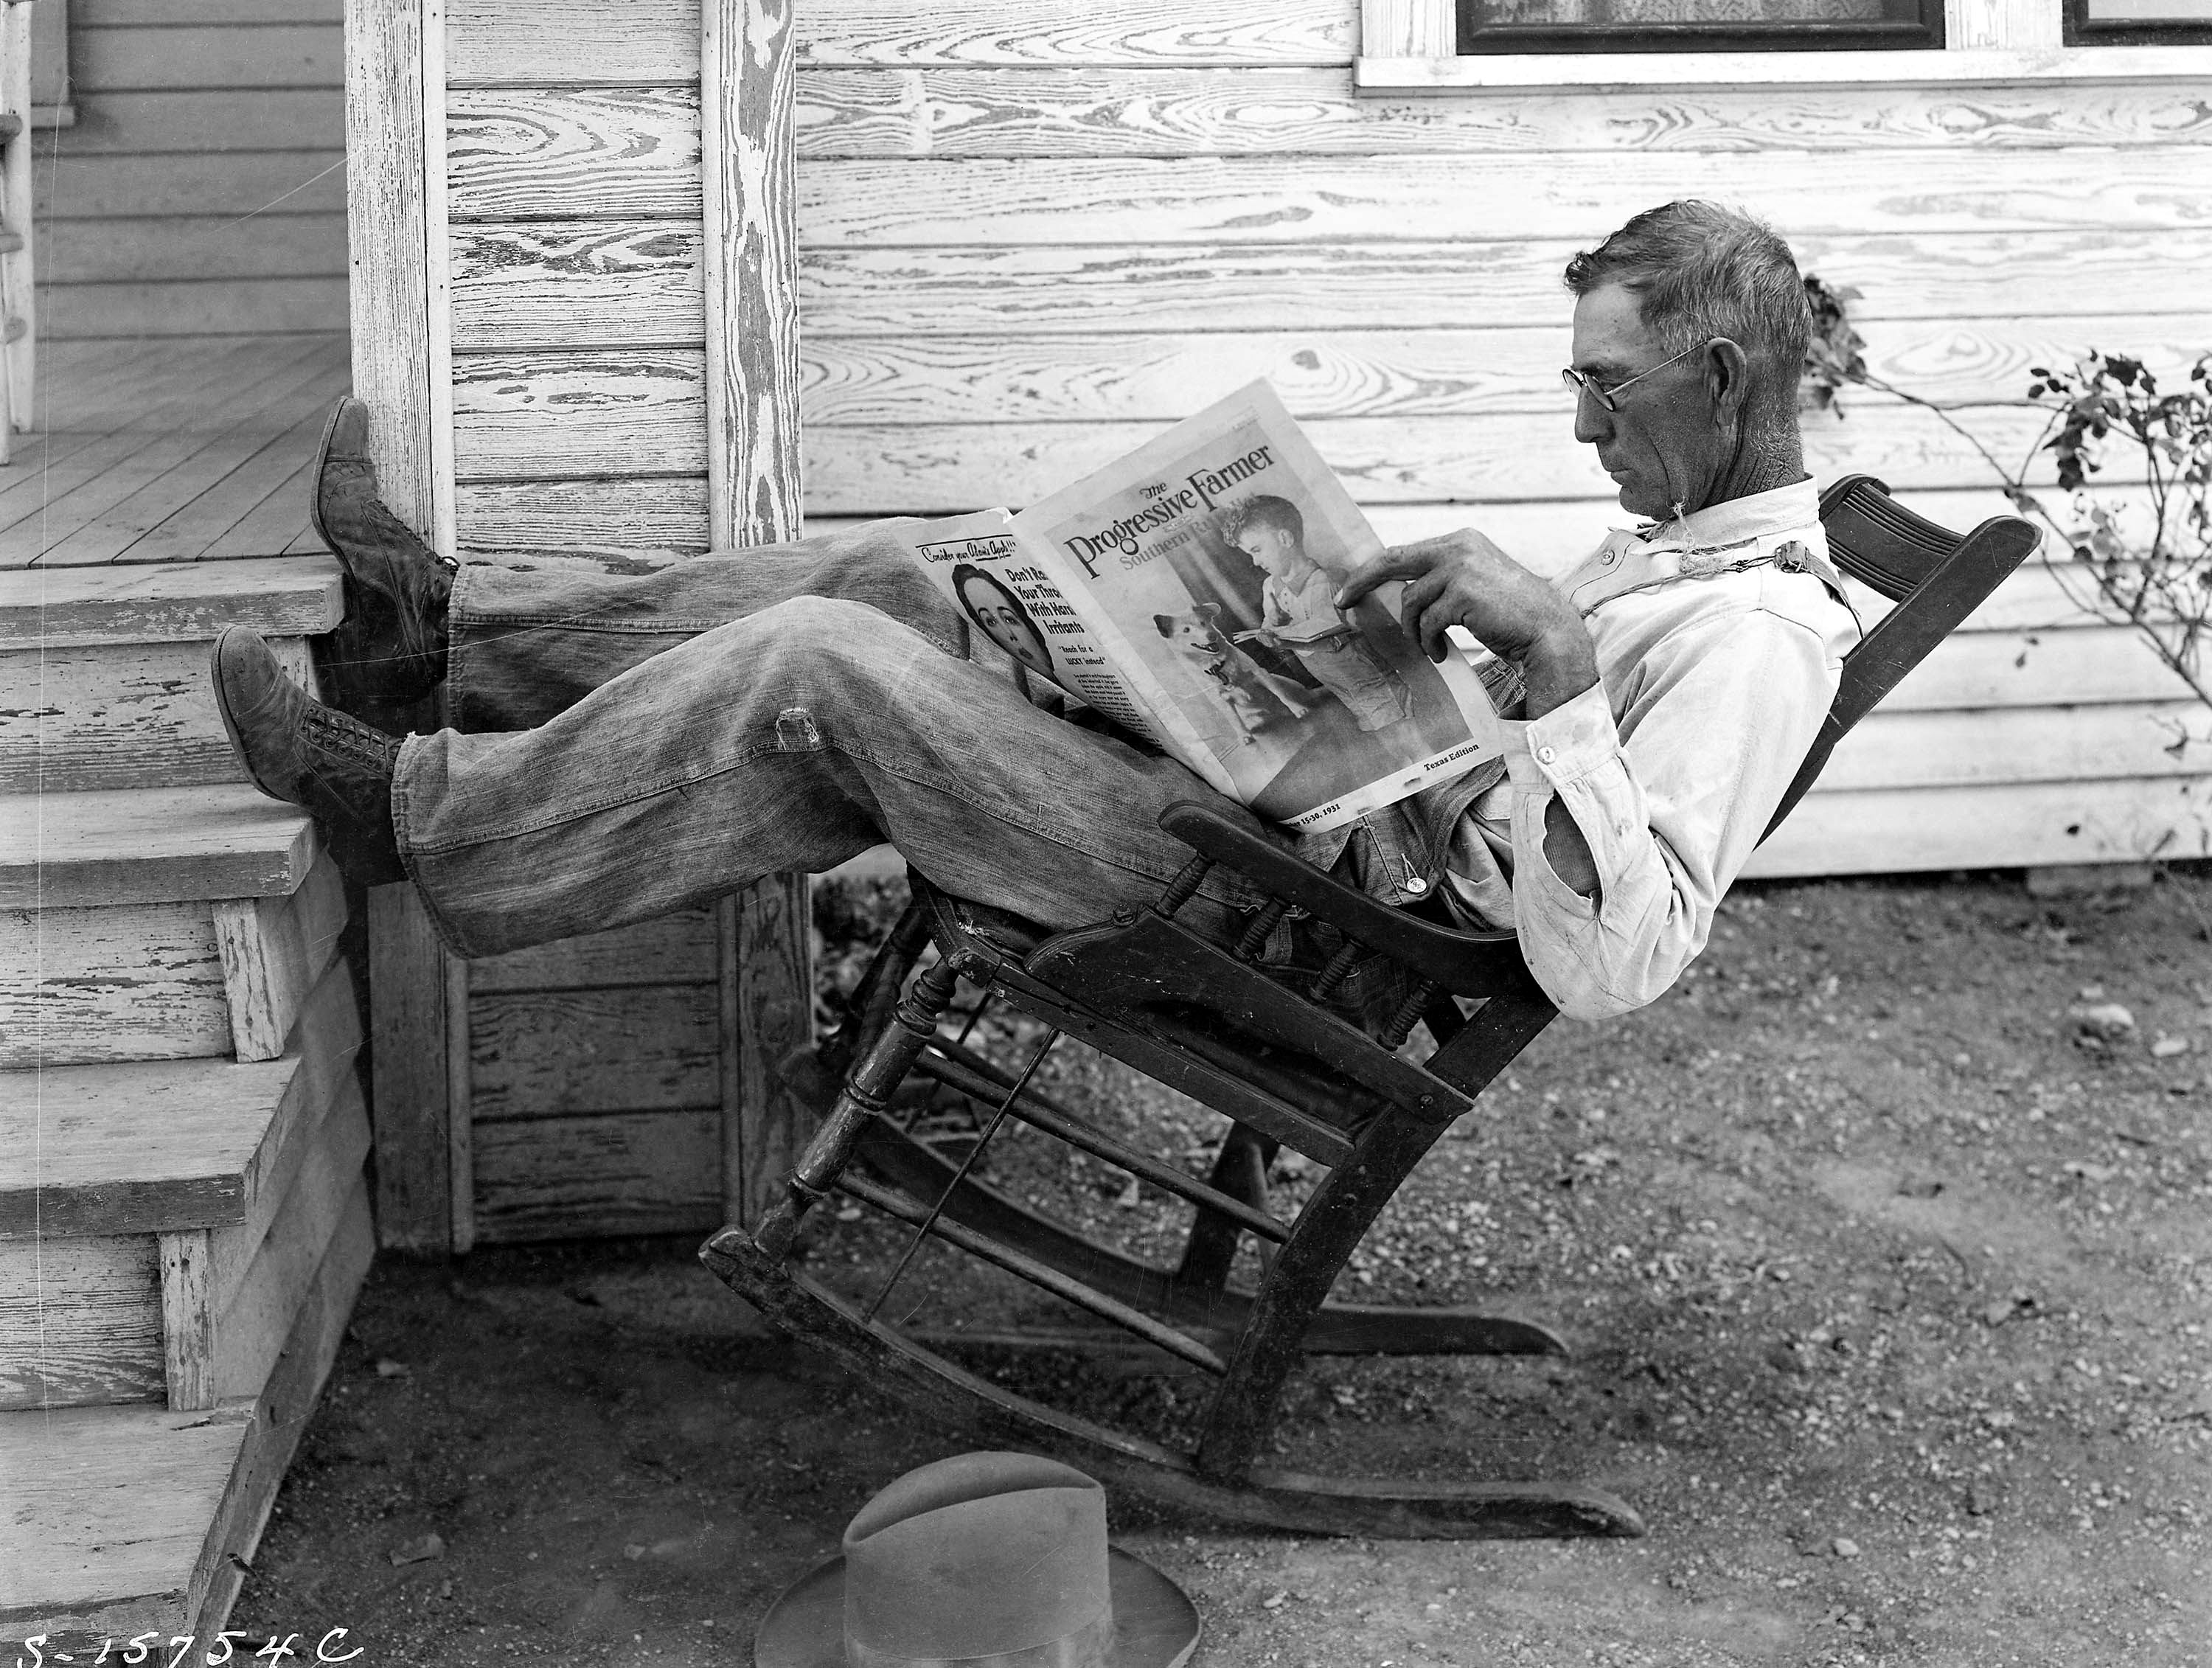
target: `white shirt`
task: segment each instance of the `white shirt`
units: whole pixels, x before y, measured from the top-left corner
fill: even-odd
[[[1773,565],[1792,543],[1826,563],[1816,484],[1809,481],[1710,507],[1678,521],[1612,535],[1558,587],[1583,610],[1595,644],[1601,684],[1540,718],[1504,722],[1506,778],[1483,790],[1454,823],[1443,858],[1449,898],[1475,923],[1514,928],[1532,974],[1564,1014],[1583,1019],[1606,1018],[1646,1004],[1668,989],[1706,944],[1715,905],[1743,867],[1808,752],[1838,686],[1842,658],[1858,636],[1854,618],[1814,573]],[[1598,874],[1595,899],[1581,897],[1556,875],[1543,853],[1547,806],[1559,797],[1588,843]]]

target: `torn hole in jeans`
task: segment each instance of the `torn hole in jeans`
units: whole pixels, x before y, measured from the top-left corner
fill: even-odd
[[[810,712],[805,708],[793,707],[781,711],[776,720],[776,740],[779,751],[788,752],[820,751],[824,744]]]

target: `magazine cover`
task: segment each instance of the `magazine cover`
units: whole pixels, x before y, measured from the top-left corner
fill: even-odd
[[[1432,664],[1399,623],[1400,584],[1386,585],[1348,611],[1334,606],[1336,587],[1382,544],[1264,380],[1241,390],[1118,462],[1014,517],[1023,548],[1079,603],[1093,637],[1164,721],[1172,715],[1231,782],[1230,794],[1265,817],[1301,830],[1331,827],[1459,773],[1499,751],[1495,715],[1478,679],[1457,654]]]

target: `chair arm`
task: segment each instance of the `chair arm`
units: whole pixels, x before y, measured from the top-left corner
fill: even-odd
[[[1363,894],[1202,804],[1178,801],[1161,813],[1159,826],[1206,858],[1239,871],[1269,895],[1279,898],[1455,994],[1471,996],[1542,995],[1518,952],[1516,936],[1509,932],[1464,932],[1435,926]]]

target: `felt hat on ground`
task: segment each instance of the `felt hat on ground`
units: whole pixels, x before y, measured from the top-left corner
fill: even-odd
[[[775,1602],[755,1636],[756,1668],[1177,1668],[1188,1661],[1199,1640],[1200,1621],[1188,1598],[1165,1574],[1107,1543],[1104,1491],[1091,1476],[1045,1458],[1014,1452],[980,1452],[943,1459],[902,1475],[871,1500],[846,1528],[842,1550],[800,1578]]]

